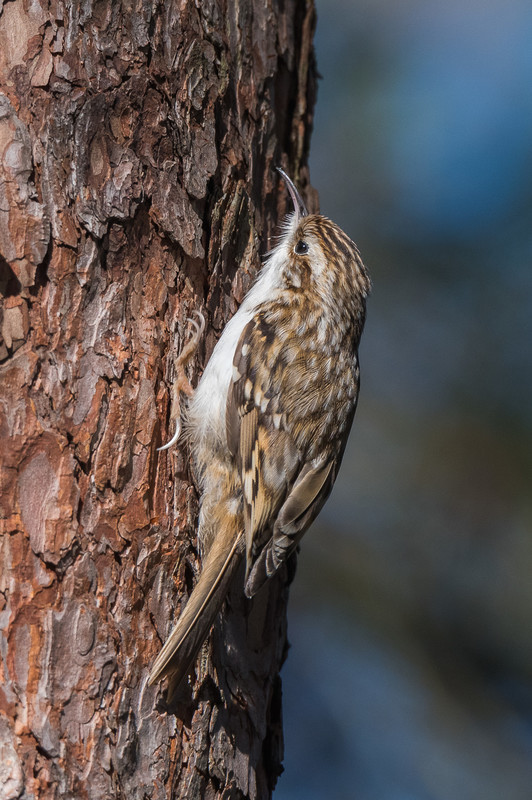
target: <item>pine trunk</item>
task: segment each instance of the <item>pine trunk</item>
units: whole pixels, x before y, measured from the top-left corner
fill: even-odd
[[[0,587],[1,651],[0,720],[0,798],[67,798],[267,798],[281,769],[282,737],[279,670],[286,650],[286,573],[250,609],[237,591],[215,629],[190,697],[168,709],[161,687],[146,688],[148,671],[194,581],[198,566],[195,533],[198,502],[185,445],[160,454],[155,449],[171,436],[173,361],[185,338],[188,318],[196,308],[208,319],[204,345],[189,370],[194,385],[222,329],[248,290],[286,208],[273,167],[281,162],[301,186],[308,182],[306,164],[315,87],[312,47],[314,9],[311,0],[267,0],[148,3],[13,0],[0,6],[0,393],[1,527]]]

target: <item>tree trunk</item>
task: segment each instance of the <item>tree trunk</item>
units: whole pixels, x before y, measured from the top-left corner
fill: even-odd
[[[279,670],[286,650],[286,572],[252,608],[236,590],[203,655],[191,697],[167,709],[161,687],[146,688],[148,669],[193,584],[198,567],[195,532],[198,501],[184,444],[161,454],[155,449],[169,438],[173,360],[184,340],[188,315],[202,309],[208,322],[204,345],[188,371],[194,385],[222,329],[248,290],[287,205],[272,166],[281,162],[303,186],[315,87],[312,47],[314,9],[311,0],[207,0],[203,2],[78,2],[13,0],[0,5],[0,342],[1,520],[0,599],[2,678],[0,688],[0,798],[268,798],[281,768],[282,742]]]

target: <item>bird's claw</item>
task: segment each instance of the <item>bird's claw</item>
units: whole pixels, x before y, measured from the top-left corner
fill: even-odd
[[[187,322],[191,324],[193,328],[192,337],[199,339],[203,333],[205,329],[205,320],[204,316],[201,312],[197,310],[193,310],[192,314],[198,316],[198,322],[192,317],[187,318]]]
[[[175,432],[173,436],[166,444],[162,446],[157,448],[158,451],[162,451],[168,449],[174,445],[178,441],[181,431],[181,422],[179,418],[176,421],[176,428]]]
[[[176,418],[176,429],[174,434],[170,441],[157,449],[160,451],[168,449],[178,441],[181,431],[179,394],[182,392],[188,396],[192,396],[193,390],[185,373],[184,368],[196,351],[201,337],[205,329],[205,317],[200,311],[194,310],[191,317],[187,318],[187,322],[192,326],[188,339],[176,361],[176,379],[174,382],[174,401],[177,407],[177,414],[171,416]]]

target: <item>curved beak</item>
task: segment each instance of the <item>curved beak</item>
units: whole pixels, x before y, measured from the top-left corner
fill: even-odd
[[[277,170],[283,178],[286,183],[293,203],[296,216],[296,221],[299,222],[299,219],[308,215],[308,212],[304,202],[291,179],[281,167],[276,167]]]

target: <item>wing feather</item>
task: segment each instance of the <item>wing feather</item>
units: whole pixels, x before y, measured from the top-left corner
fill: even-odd
[[[327,461],[306,461],[305,454],[299,451],[277,386],[279,370],[287,367],[271,359],[273,332],[265,319],[258,314],[243,330],[234,355],[232,377],[227,399],[226,416],[228,446],[237,464],[242,483],[246,549],[246,594],[251,597],[277,569],[294,549],[308,526],[318,513],[331,490],[341,455],[331,455]],[[274,358],[282,358],[277,349]]]
[[[315,465],[305,464],[289,492],[278,514],[273,527],[273,532],[269,540],[263,547],[254,562],[246,581],[245,592],[247,596],[252,597],[272,575],[278,570],[280,566],[295,549],[302,536],[322,508],[332,488],[337,466],[335,458]]]

